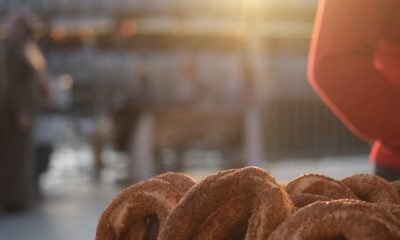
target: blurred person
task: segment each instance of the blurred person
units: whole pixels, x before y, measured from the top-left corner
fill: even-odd
[[[35,186],[36,194],[40,197],[42,196],[40,186],[40,177],[47,172],[49,167],[52,153],[54,148],[53,144],[56,138],[57,132],[57,116],[55,110],[50,107],[45,107],[38,115],[34,127],[33,132],[33,136],[35,147],[35,160],[36,164],[35,171]]]
[[[137,78],[139,82],[138,88],[139,92],[138,96],[131,99],[131,115],[132,123],[131,134],[129,139],[128,154],[130,159],[129,168],[129,177],[131,182],[143,180],[154,176],[156,172],[154,164],[153,147],[153,127],[154,123],[153,108],[159,100],[153,92],[152,80],[150,71],[152,70],[147,59],[143,58],[137,67]]]
[[[38,21],[32,12],[27,9],[19,9],[11,12],[7,20],[7,34],[6,38],[0,41],[0,83],[1,81],[0,111],[0,211],[14,211],[26,209],[34,203],[35,195],[35,173],[34,149],[32,131],[36,114],[37,114],[40,103],[41,96],[50,95],[47,85],[47,80],[44,74],[46,67],[46,62],[36,42],[36,28]]]
[[[55,85],[45,77],[45,81],[43,84],[42,88],[45,88],[46,94],[40,94],[38,109],[35,119],[33,127],[34,154],[36,166],[35,167],[35,190],[37,197],[41,198],[43,197],[40,186],[40,180],[41,176],[47,172],[49,168],[51,157],[54,147],[54,143],[56,139],[57,131],[57,112],[53,96],[55,91]]]
[[[396,0],[374,0],[370,1],[354,0],[339,1],[331,0],[321,0],[316,18],[314,34],[311,46],[309,75],[311,83],[328,107],[343,121],[345,125],[361,138],[373,143],[370,157],[374,164],[376,174],[388,180],[400,179],[400,2]]]
[[[133,90],[133,94],[125,98],[114,110],[112,115],[113,127],[112,139],[114,147],[117,151],[123,152],[127,154],[127,178],[121,180],[121,184],[128,184],[152,177],[155,173],[155,168],[152,153],[152,140],[151,140],[153,120],[152,119],[152,107],[157,100],[155,96],[153,96],[152,91],[151,79],[148,64],[144,57],[136,67],[136,73],[137,84]]]

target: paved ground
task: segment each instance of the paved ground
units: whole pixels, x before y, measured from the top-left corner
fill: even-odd
[[[122,173],[125,165],[122,157],[117,154],[110,152],[106,154],[108,169],[102,173],[102,181],[97,182],[92,179],[91,160],[89,149],[80,143],[73,147],[59,147],[54,155],[50,171],[43,179],[44,201],[35,209],[27,213],[14,215],[0,215],[0,240],[21,240],[25,239],[36,240],[83,240],[94,239],[96,226],[98,218],[108,201],[121,189],[114,183],[118,175]],[[366,156],[313,159],[288,159],[280,162],[272,163],[265,162],[262,167],[268,169],[279,181],[286,182],[304,173],[316,172],[339,178],[356,173],[367,172],[371,170]],[[216,166],[216,155],[212,153],[204,153],[191,158],[188,164],[190,168],[187,172],[197,180],[201,180],[204,176],[219,170]],[[199,161],[199,155],[204,161]]]
[[[24,214],[10,215],[0,216],[0,240],[22,240],[26,239],[37,240],[49,240],[94,239],[94,235],[98,217],[105,205],[116,192],[116,187],[105,185],[84,184],[80,186],[60,188],[46,193],[46,199],[36,209]]]

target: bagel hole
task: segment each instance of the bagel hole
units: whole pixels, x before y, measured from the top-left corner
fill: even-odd
[[[117,240],[156,240],[159,232],[159,221],[156,215],[154,214],[142,219],[138,220],[131,223],[130,226]]]
[[[130,223],[128,228],[120,235],[121,236],[115,239],[117,240],[141,240],[145,239],[146,229],[145,219],[141,219]]]
[[[245,222],[241,222],[234,226],[234,227],[232,230],[225,239],[226,240],[241,240],[245,239],[245,237],[247,230],[248,226],[248,222],[246,220]]]
[[[146,229],[145,240],[156,240],[159,232],[159,221],[156,215],[154,214],[146,218]]]

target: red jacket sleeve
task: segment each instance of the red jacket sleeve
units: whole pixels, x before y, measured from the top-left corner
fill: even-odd
[[[393,68],[386,64],[381,69],[373,59],[387,59],[386,56],[380,57],[374,57],[386,54],[381,51],[386,51],[383,33],[386,27],[390,10],[396,7],[396,1],[392,0],[322,0],[320,4],[316,18],[314,34],[312,40],[310,55],[309,76],[311,83],[326,103],[346,124],[350,128],[361,136],[372,140],[386,138],[398,138],[400,134],[399,122],[392,122],[400,119],[400,110],[394,110],[394,104],[400,104],[400,90],[390,82],[385,71]],[[399,129],[396,134],[391,127]],[[398,48],[398,45],[390,47]],[[389,124],[388,119],[392,119]]]
[[[399,41],[395,41],[391,39],[386,38],[382,38],[378,43],[376,51],[374,57],[374,64],[378,70],[380,70],[390,82],[400,88],[400,48]],[[400,23],[399,25],[399,31],[400,29]]]

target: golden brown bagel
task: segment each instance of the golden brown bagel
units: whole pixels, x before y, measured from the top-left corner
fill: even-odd
[[[386,212],[374,204],[356,200],[334,200],[327,202],[317,202],[300,209],[279,226],[275,230],[270,236],[269,240],[296,239],[302,240],[332,239],[344,239],[353,240],[364,239],[389,240],[400,239],[400,223]]]
[[[365,201],[379,203],[400,204],[400,199],[399,195],[394,187],[388,182],[382,178],[378,176],[369,174],[357,174],[343,179],[340,181],[344,184],[349,188],[356,194],[357,194],[359,198]]]
[[[251,200],[252,195],[247,194],[241,195],[232,198],[225,203],[206,219],[206,221],[200,226],[198,231],[194,234],[193,240],[214,239],[236,239],[234,238],[242,239],[245,234],[247,229],[247,225],[246,223],[250,216],[251,210],[251,205],[247,204],[252,201]],[[217,225],[221,227],[216,228]]]
[[[162,174],[155,177],[153,178],[157,179],[161,179],[166,181],[173,185],[180,193],[185,194],[191,187],[195,185],[195,181],[189,176],[185,174],[173,172],[169,172]]]
[[[357,195],[355,194],[347,187],[341,182],[329,177],[323,175],[317,174],[308,174],[300,177],[292,181],[288,184],[286,188],[287,192],[291,195],[310,194],[323,196],[327,197],[331,199],[358,199]]]
[[[252,167],[243,168],[243,169],[223,171],[207,177],[188,191],[170,215],[161,229],[160,235],[161,239],[165,240],[180,239],[178,240],[199,239],[225,239],[228,237],[231,239],[239,238],[250,239],[266,239],[271,232],[294,211],[294,207],[289,197],[284,189],[276,182],[274,178],[265,171],[259,168]],[[238,232],[244,236],[232,236],[232,232],[239,226],[244,224],[248,227],[242,232]],[[215,219],[223,219],[222,222]]]
[[[194,184],[190,177],[182,174],[168,173],[134,184],[120,192],[111,202],[104,211],[100,219],[97,227],[96,240],[131,240],[156,239],[158,235],[158,230],[164,223],[167,217],[184,194],[184,191]]]

